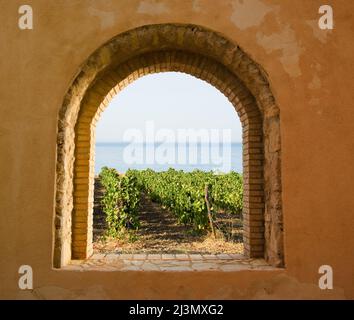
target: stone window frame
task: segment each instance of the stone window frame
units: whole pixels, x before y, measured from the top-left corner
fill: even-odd
[[[72,259],[87,259],[92,253],[92,225],[94,181],[95,128],[101,114],[115,95],[132,82],[146,74],[171,71],[186,73],[209,83],[223,93],[234,106],[241,121],[243,133],[243,179],[244,187],[243,208],[244,236],[244,255],[251,258],[264,257],[269,264],[276,267],[284,267],[283,240],[283,223],[281,199],[281,169],[280,112],[271,91],[265,72],[238,46],[220,34],[195,25],[161,24],[140,27],[123,33],[115,37],[94,52],[82,66],[66,94],[59,113],[57,147],[56,180],[56,199],[54,223],[53,252],[53,266],[59,268],[67,264]]]

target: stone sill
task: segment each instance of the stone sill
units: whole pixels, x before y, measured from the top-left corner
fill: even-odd
[[[82,272],[87,271],[133,271],[148,272],[152,271],[159,272],[203,272],[207,271],[224,272],[231,272],[249,270],[280,270],[271,266],[263,259],[249,259],[239,254],[234,255],[230,254],[206,255],[202,254],[124,254],[110,253],[108,254],[95,254],[90,258],[86,260],[73,260],[60,270],[74,271],[78,271]]]

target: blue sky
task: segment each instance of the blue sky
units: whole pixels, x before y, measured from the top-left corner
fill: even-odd
[[[154,124],[155,130],[162,129],[220,129],[231,129],[232,142],[242,142],[242,131],[240,121],[234,108],[224,95],[211,85],[190,75],[174,72],[166,72],[145,76],[135,81],[119,93],[112,101],[99,120],[96,131],[96,142],[118,142],[123,141],[124,131],[134,128],[144,132],[147,121]]]

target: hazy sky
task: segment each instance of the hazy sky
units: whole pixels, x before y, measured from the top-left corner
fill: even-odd
[[[241,124],[234,108],[224,95],[211,85],[190,75],[174,72],[166,72],[157,74],[147,75],[135,81],[119,93],[112,101],[101,117],[97,125],[96,136],[96,142],[114,142],[123,141],[124,132],[132,128],[140,130],[144,135],[147,123],[152,124],[156,132],[160,129],[171,129],[175,131],[179,129],[223,129],[231,129],[232,142],[242,142]]]

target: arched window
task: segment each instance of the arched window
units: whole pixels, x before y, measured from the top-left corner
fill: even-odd
[[[280,159],[281,155],[279,110],[271,93],[268,82],[263,71],[236,45],[218,34],[198,26],[165,24],[146,26],[119,35],[93,53],[83,66],[67,93],[60,111],[58,128],[56,202],[54,253],[54,266],[59,267],[65,265],[69,260],[86,258],[92,254],[92,216],[93,204],[95,128],[100,115],[114,96],[123,88],[140,77],[148,74],[173,71],[186,73],[206,81],[222,92],[234,106],[242,123],[243,137],[243,163],[244,189],[243,210],[245,255],[249,257],[264,257],[273,266],[283,266],[283,251]]]

